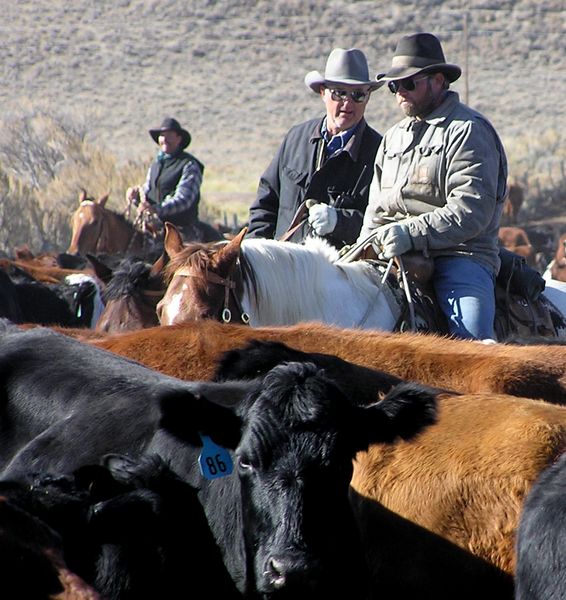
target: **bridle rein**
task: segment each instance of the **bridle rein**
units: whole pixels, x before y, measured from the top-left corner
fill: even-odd
[[[224,286],[224,301],[223,308],[220,315],[220,319],[223,323],[228,324],[232,322],[232,312],[230,309],[230,297],[238,312],[240,321],[249,326],[250,318],[249,314],[244,311],[242,307],[241,302],[236,292],[237,284],[232,274],[226,278],[220,276],[214,272],[206,271],[205,278],[207,282],[216,285]],[[193,277],[202,278],[202,276],[194,274],[187,268],[182,268],[175,272],[175,276],[186,277]],[[242,276],[238,267],[237,272]],[[239,260],[237,266],[239,267]]]

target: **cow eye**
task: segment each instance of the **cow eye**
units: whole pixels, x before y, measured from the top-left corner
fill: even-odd
[[[237,461],[238,467],[240,471],[247,472],[251,472],[253,469],[251,462],[247,457],[243,456],[238,456]]]

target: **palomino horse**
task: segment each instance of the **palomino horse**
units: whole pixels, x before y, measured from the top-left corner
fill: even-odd
[[[84,256],[88,253],[93,255],[106,254],[129,254],[134,255],[147,254],[149,238],[122,215],[105,207],[109,195],[105,194],[96,200],[87,197],[84,190],[79,198],[80,204],[71,219],[72,232],[71,241],[67,250],[68,254],[80,254]]]
[[[396,278],[388,276],[387,269],[373,261],[339,262],[338,252],[323,240],[312,238],[302,245],[266,239],[243,239],[245,230],[225,245],[183,244],[181,237],[170,224],[166,224],[165,251],[170,259],[165,274],[167,289],[157,308],[159,320],[163,326],[206,318],[220,319],[225,322],[233,322],[240,319],[254,327],[272,325],[289,325],[304,321],[318,321],[338,326],[389,331],[409,329],[445,333],[441,319],[434,320],[433,300],[424,295],[406,298],[403,291],[410,288],[410,283],[399,284]],[[566,321],[561,311],[545,296],[541,301],[548,310],[542,329],[523,327],[515,334],[524,338],[541,337],[566,337]],[[508,321],[509,317],[502,304],[496,327],[501,339],[514,332]]]

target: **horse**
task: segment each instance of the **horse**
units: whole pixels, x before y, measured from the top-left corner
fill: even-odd
[[[94,326],[96,331],[108,333],[134,330],[158,325],[156,306],[164,292],[163,281],[161,275],[166,258],[164,254],[153,264],[134,257],[123,257],[115,268],[107,264],[99,258],[91,255],[87,255],[96,275],[105,285],[102,295],[104,307]]]
[[[209,318],[230,322],[238,319],[254,327],[272,325],[290,325],[303,321],[319,321],[340,327],[395,331],[399,330],[432,331],[447,334],[446,327],[432,300],[432,295],[405,293],[413,288],[403,269],[399,269],[402,283],[390,274],[391,261],[385,269],[380,262],[368,260],[341,261],[337,250],[321,238],[308,238],[303,245],[267,239],[244,239],[245,229],[232,240],[223,245],[185,244],[173,226],[166,224],[164,250],[170,259],[163,274],[167,288],[157,307],[158,318],[162,326]],[[537,315],[536,329],[517,322],[517,331],[526,337],[566,338],[566,321],[562,313],[548,298],[542,297],[540,302],[548,311],[543,318]],[[499,340],[510,333],[512,324],[506,311],[509,301],[505,295],[497,321]],[[513,311],[513,318],[524,318]]]
[[[381,274],[367,261],[337,264],[338,251],[320,238],[310,238],[302,245],[266,239],[244,239],[246,228],[226,244],[185,244],[176,228],[166,223],[164,249],[169,258],[163,275],[168,289],[156,307],[161,326],[206,318],[220,318],[230,323],[232,314],[254,327],[266,325],[291,325],[301,321],[316,320],[342,327],[356,327],[393,331],[402,312],[388,287],[380,283]]]
[[[149,238],[123,215],[105,207],[109,194],[102,195],[96,200],[87,196],[84,190],[79,197],[79,206],[71,217],[72,234],[70,243],[67,249],[67,253],[84,255],[88,253],[96,255],[101,254],[146,254],[150,245]]]

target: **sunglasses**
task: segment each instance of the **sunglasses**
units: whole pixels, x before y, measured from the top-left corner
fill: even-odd
[[[334,101],[341,102],[345,102],[349,96],[355,103],[364,103],[371,93],[368,91],[354,91],[350,92],[346,90],[329,89],[331,96]]]
[[[395,94],[402,88],[407,91],[411,92],[415,90],[418,82],[423,80],[428,79],[429,75],[418,78],[410,78],[394,81],[389,81],[388,86],[391,93]]]

